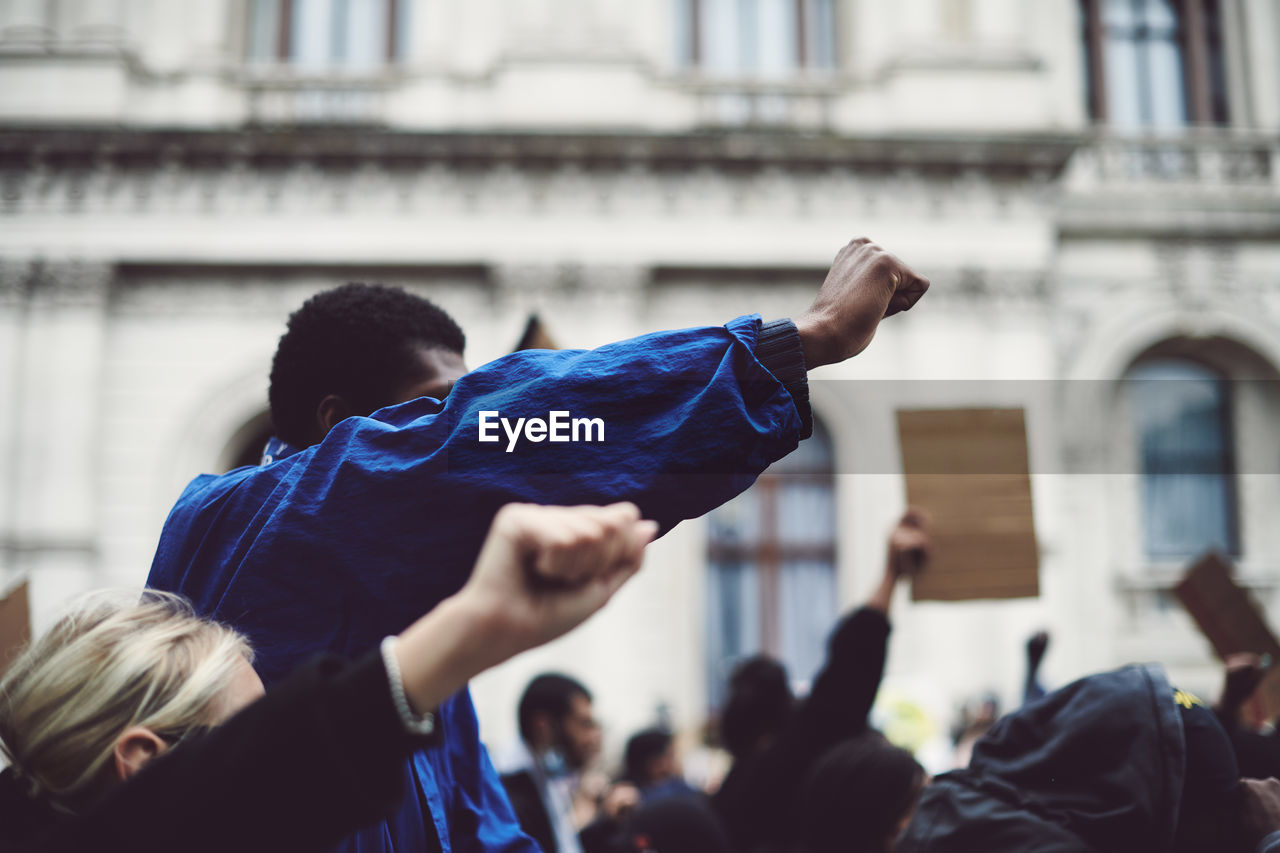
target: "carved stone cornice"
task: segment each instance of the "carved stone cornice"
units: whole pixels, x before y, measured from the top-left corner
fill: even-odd
[[[1065,138],[940,140],[936,138],[866,139],[755,133],[660,135],[410,134],[345,130],[241,131],[100,131],[28,128],[0,130],[0,219],[34,214],[110,217],[161,216],[337,214],[466,216],[494,212],[507,216],[678,217],[869,218],[886,215],[937,219],[958,215],[1002,220],[1047,217],[1053,183],[1071,148]]]
[[[0,168],[30,168],[39,163],[61,168],[95,168],[109,162],[124,168],[176,162],[189,166],[223,167],[241,161],[259,166],[286,165],[301,160],[336,169],[375,160],[390,168],[436,162],[476,168],[502,163],[549,167],[570,161],[588,168],[641,164],[657,170],[689,170],[700,165],[757,169],[769,167],[820,169],[841,167],[881,171],[908,168],[935,175],[987,170],[1003,177],[1053,177],[1062,169],[1080,140],[1074,135],[919,135],[851,137],[833,135],[732,131],[685,134],[619,133],[415,133],[363,128],[250,129],[201,131],[11,126],[0,131]]]

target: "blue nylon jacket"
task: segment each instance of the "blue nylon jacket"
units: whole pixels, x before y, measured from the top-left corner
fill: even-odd
[[[186,488],[164,524],[148,584],[188,595],[200,612],[247,633],[257,652],[256,667],[268,686],[321,651],[357,657],[462,587],[495,511],[508,501],[569,504],[633,500],[666,530],[684,519],[701,515],[745,489],[768,464],[793,450],[808,430],[808,405],[762,363],[761,318],[752,314],[725,325],[656,333],[586,351],[522,351],[485,365],[461,377],[445,401],[425,397],[337,424],[320,444],[217,476],[199,475]],[[358,853],[431,849],[434,833],[444,851],[536,851],[519,827],[483,746],[469,692],[463,689],[439,709],[444,743],[416,754],[406,768],[406,796],[393,816],[352,836],[341,849]],[[509,453],[505,434],[499,442],[479,442],[478,413],[497,410],[503,418],[546,417],[551,409],[604,421],[604,442],[521,442]]]

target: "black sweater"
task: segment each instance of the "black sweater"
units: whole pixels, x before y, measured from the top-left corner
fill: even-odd
[[[213,851],[305,851],[322,849],[382,815],[399,801],[407,778],[405,757],[436,740],[406,734],[392,702],[381,657],[375,652],[354,664],[327,657],[310,664],[219,727],[190,738],[151,763],[135,777],[108,793],[83,815],[71,819],[26,796],[9,769],[0,778],[0,853],[52,853],[56,851],[156,851],[160,853]]]

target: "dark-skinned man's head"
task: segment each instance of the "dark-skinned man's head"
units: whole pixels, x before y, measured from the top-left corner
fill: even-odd
[[[347,417],[369,415],[375,410],[425,396],[444,398],[453,383],[466,372],[462,354],[466,342],[462,331],[449,315],[429,301],[396,287],[354,283],[314,295],[292,314],[278,346],[271,368],[269,398],[272,418],[278,437],[300,448],[319,443],[333,426]]]

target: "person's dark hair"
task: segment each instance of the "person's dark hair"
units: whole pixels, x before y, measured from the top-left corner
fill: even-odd
[[[795,849],[799,853],[833,853],[855,848],[868,851],[887,850],[898,825],[914,806],[923,788],[926,776],[923,769],[909,752],[894,746],[876,732],[868,732],[833,746],[810,770],[795,802],[795,821],[798,837]]]
[[[330,393],[340,395],[356,414],[366,415],[389,403],[396,388],[414,377],[415,363],[412,357],[414,347],[438,348],[461,354],[465,346],[465,335],[449,315],[428,300],[395,287],[373,284],[352,283],[314,295],[292,314],[276,350],[270,375],[269,401],[273,423],[280,438],[295,445],[305,445],[314,430],[315,412],[321,400]]]
[[[624,775],[627,780],[639,786],[651,784],[654,780],[649,779],[649,763],[662,756],[672,745],[674,735],[666,729],[656,727],[643,730],[633,735],[627,742],[624,753]]]
[[[562,719],[570,713],[573,696],[580,695],[590,701],[592,697],[590,693],[582,683],[571,677],[557,673],[545,673],[534,678],[525,689],[518,706],[518,720],[521,737],[527,741],[531,738],[534,719],[543,713],[557,720]]]
[[[777,736],[788,721],[794,702],[784,666],[763,654],[741,661],[730,677],[728,698],[720,719],[720,739],[725,748],[737,759],[754,751],[763,739]]]
[[[729,837],[720,817],[704,797],[666,797],[644,802],[626,819],[623,832],[608,849],[610,853],[643,853],[647,851],[660,851],[664,853],[730,853]]]

